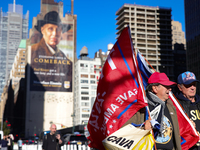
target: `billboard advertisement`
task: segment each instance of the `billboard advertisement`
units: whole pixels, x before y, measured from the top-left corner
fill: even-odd
[[[73,51],[74,47],[73,34],[73,24],[65,20],[65,18],[61,18],[56,11],[50,11],[45,14],[43,18],[37,20],[37,24],[35,27],[33,35],[31,39],[31,50],[30,55],[31,53],[30,72],[30,91],[51,91],[68,92],[72,92],[72,80],[73,58]]]

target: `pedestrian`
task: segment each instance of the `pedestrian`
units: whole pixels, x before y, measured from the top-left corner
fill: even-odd
[[[6,138],[6,136],[3,136],[3,138],[0,142],[1,146],[1,150],[8,150],[8,144],[7,146],[8,142]]]
[[[138,125],[144,123],[144,129],[148,130],[153,128],[154,130],[154,136],[156,147],[159,150],[181,150],[181,140],[178,121],[176,113],[176,109],[173,104],[173,103],[169,98],[169,94],[171,90],[171,86],[177,84],[174,82],[170,81],[165,73],[162,73],[154,72],[150,77],[148,80],[148,85],[146,88],[146,94],[147,98],[148,106],[150,113],[151,119],[145,120],[145,108],[143,108],[130,118],[126,124],[134,123],[134,124]],[[157,122],[160,126],[160,130],[159,128],[155,129],[151,123],[152,121]]]
[[[13,150],[13,142],[14,138],[13,138],[12,134],[10,134],[7,136],[8,146],[8,150]]]
[[[44,135],[42,149],[45,150],[61,150],[61,146],[65,145],[64,144],[64,141],[61,137],[61,135],[56,133],[56,125],[54,124],[53,123],[50,127],[50,133],[46,133],[48,134]]]
[[[185,112],[189,117],[196,128],[197,131],[200,132],[200,96],[196,94],[197,82],[199,82],[199,80],[197,80],[195,75],[193,72],[187,71],[183,73],[182,73],[178,76],[177,81],[178,85],[177,86],[179,90],[180,91],[176,93],[176,97],[183,108]],[[198,141],[194,146],[189,149],[191,150],[200,150],[200,141]]]
[[[18,141],[17,140],[18,146],[18,150],[22,150],[22,141],[20,137]]]

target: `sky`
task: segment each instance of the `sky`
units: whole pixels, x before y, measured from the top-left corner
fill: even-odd
[[[185,33],[185,25],[184,4],[184,0],[98,0],[100,1],[94,0],[74,0],[74,14],[77,15],[77,58],[80,54],[80,51],[84,45],[88,48],[89,57],[94,59],[94,54],[101,48],[103,52],[107,52],[107,45],[110,43],[115,44],[116,40],[116,31],[117,33],[116,26],[116,22],[115,18],[117,17],[115,14],[125,3],[132,4],[151,6],[156,6],[170,8],[172,9],[172,20],[182,22],[182,29]],[[29,9],[29,29],[32,28],[32,18],[37,16],[40,11],[40,0],[15,0],[17,4],[23,5],[23,11],[24,15]],[[0,0],[0,7],[4,13],[8,11],[8,4],[12,4],[14,0]],[[62,0],[64,4],[64,13],[71,11],[71,0]]]

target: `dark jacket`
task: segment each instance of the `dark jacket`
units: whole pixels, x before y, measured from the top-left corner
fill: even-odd
[[[187,115],[189,116],[189,112],[190,110],[189,109],[190,105],[197,105],[198,110],[200,110],[200,96],[196,94],[195,97],[195,102],[193,103],[188,99],[187,98],[183,96],[182,92],[178,92],[180,93],[176,93],[176,95],[175,95],[179,102],[182,106]]]
[[[62,142],[60,145],[58,139],[54,138],[56,139],[53,141],[51,140],[53,139],[49,136],[51,136],[50,133],[48,133],[44,136],[43,141],[42,149],[45,150],[61,150],[61,146],[65,145],[64,144],[64,141],[61,137]],[[54,146],[56,147],[52,147],[52,145],[53,144],[50,144],[50,142],[53,143],[51,142],[56,142],[55,143],[53,146]]]
[[[53,55],[50,51],[45,42],[43,38],[42,38],[40,42],[35,44],[31,46],[31,78],[30,89],[34,91],[53,91],[68,92],[72,92],[72,61],[71,61],[67,58],[63,52],[58,49],[57,49],[55,54]]]

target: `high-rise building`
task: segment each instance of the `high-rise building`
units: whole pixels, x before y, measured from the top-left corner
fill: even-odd
[[[180,22],[172,20],[172,42],[174,58],[174,73],[175,81],[176,81],[179,74],[186,71],[186,45],[185,34],[182,30],[182,24]]]
[[[87,124],[89,119],[90,114],[95,100],[96,98],[96,94],[97,86],[101,72],[101,60],[100,58],[96,58],[92,59],[88,57],[87,56],[88,52],[87,47],[83,47],[80,53],[80,57],[75,64],[75,72],[74,85],[75,83],[74,90],[74,125]]]
[[[14,4],[9,4],[8,11],[9,12],[3,12],[1,7],[0,12],[0,96],[2,92],[7,80],[8,80],[10,71],[17,51],[17,49],[20,43],[21,39],[27,39],[28,35],[28,28],[29,10],[24,16],[23,13],[23,6],[21,5],[16,5],[14,0]]]
[[[179,43],[177,44],[182,44],[186,45],[185,34],[186,33],[182,31],[182,24],[180,22],[172,20],[172,44],[174,47],[174,44]]]
[[[184,0],[185,14],[185,19],[186,37],[186,44],[187,46],[186,51],[187,69],[188,70],[194,72],[194,75],[195,73],[197,79],[200,79],[200,48],[199,44],[200,38],[200,19],[199,15],[200,11],[200,1],[194,0]],[[199,94],[200,92],[200,87],[197,88],[198,92]]]
[[[58,130],[64,127],[69,127],[73,126],[73,90],[74,86],[73,82],[74,74],[74,64],[76,56],[76,24],[77,16],[73,14],[73,0],[71,0],[71,13],[64,13],[64,3],[60,0],[57,1],[53,0],[40,0],[40,12],[38,12],[37,16],[33,17],[32,23],[32,27],[29,33],[29,38],[27,41],[27,50],[26,57],[27,55],[26,70],[26,106],[25,131],[25,136],[28,137],[34,134],[38,134],[42,131],[47,131],[52,123],[56,124]],[[49,34],[54,34],[55,32],[56,40],[53,42],[47,38]],[[53,29],[47,31],[48,28]]]
[[[142,54],[149,62],[156,71],[165,72],[171,80],[174,80],[173,59],[172,42],[171,19],[171,8],[157,7],[145,6],[133,4],[124,4],[116,13],[117,17],[116,20],[117,30],[118,30],[116,34],[119,36],[123,28],[129,25],[131,32],[132,41],[134,45],[134,48],[139,50]]]
[[[100,58],[101,59],[101,63],[102,69],[103,67],[108,55],[109,55],[109,53],[111,50],[113,46],[113,45],[111,42],[109,45],[108,43],[107,49],[108,47],[108,51],[107,52],[103,52],[100,48],[99,51],[98,50],[95,54],[95,58]]]

